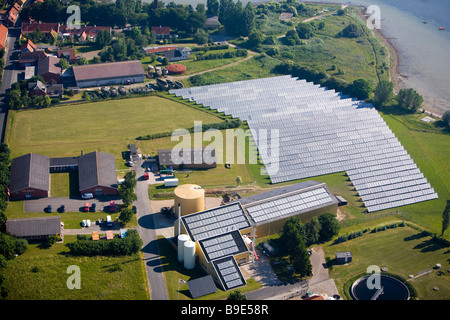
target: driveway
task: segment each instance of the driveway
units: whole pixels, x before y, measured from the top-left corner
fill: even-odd
[[[137,200],[135,203],[137,210],[138,228],[137,229],[143,242],[142,252],[143,250],[146,271],[149,285],[150,296],[152,300],[168,300],[168,297],[159,251],[156,235],[155,224],[153,218],[153,214],[148,194],[148,185],[154,181],[154,179],[145,180],[139,178],[143,176],[143,175],[147,166],[142,160],[135,161],[136,176],[138,180],[135,190],[137,196]]]
[[[65,212],[80,212],[84,206],[86,202],[90,204],[90,207],[94,202],[96,205],[96,211],[98,212],[103,211],[108,212],[111,199],[113,200],[118,204],[122,203],[121,199],[117,197],[105,196],[102,196],[92,199],[71,198],[67,197],[52,197],[36,199],[32,199],[24,201],[24,212],[43,212],[46,207],[51,204],[53,210],[55,211],[63,205],[65,205]]]

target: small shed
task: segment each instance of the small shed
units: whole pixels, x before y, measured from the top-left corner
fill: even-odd
[[[218,290],[211,275],[208,275],[203,277],[188,281],[187,284],[190,292],[193,299],[209,294],[214,293]]]
[[[336,262],[339,264],[343,264],[348,263],[352,261],[352,253],[349,251],[345,251],[341,252],[336,252],[335,254]]]

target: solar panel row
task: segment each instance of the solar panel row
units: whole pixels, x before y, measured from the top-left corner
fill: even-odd
[[[258,149],[271,152],[260,152],[260,156],[266,167],[272,183],[276,183],[338,172],[346,171],[363,200],[369,212],[437,198],[437,194],[433,190],[395,136],[371,104],[348,98],[337,92],[288,76],[282,76],[174,90],[170,93],[242,119],[248,122],[250,128],[256,132],[260,130],[279,130],[279,148],[272,148],[272,137],[268,136],[266,150],[257,139]],[[421,189],[411,191],[409,181],[414,181]],[[278,170],[270,170],[269,164],[278,163]],[[399,189],[395,195],[383,191]],[[370,194],[369,198],[363,197]]]
[[[247,211],[253,220],[257,223],[276,218],[282,218],[303,210],[308,210],[313,208],[333,201],[327,191],[323,188],[313,190],[296,194],[271,201],[265,202],[259,204],[246,206]]]
[[[191,238],[195,241],[216,236],[236,230],[239,230],[250,226],[250,225],[239,203],[229,205],[220,207],[190,215],[182,218],[187,225],[191,234]]]

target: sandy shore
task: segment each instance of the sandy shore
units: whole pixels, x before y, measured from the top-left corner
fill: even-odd
[[[390,75],[391,81],[394,86],[394,93],[398,94],[399,90],[407,87],[402,84],[402,80],[407,76],[402,75],[399,69],[400,59],[399,55],[398,50],[385,34],[384,35],[381,31],[377,29],[373,29],[373,32],[381,39],[385,46],[388,50],[389,58],[391,62],[390,71]],[[437,102],[434,98],[429,96],[423,95],[424,100],[422,106],[422,110],[427,113],[436,117],[442,117],[443,111],[447,108],[440,108],[435,106]],[[361,6],[361,10],[359,14],[361,18],[365,19],[364,13],[366,8]]]

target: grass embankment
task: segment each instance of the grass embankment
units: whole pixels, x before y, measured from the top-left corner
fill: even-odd
[[[31,244],[25,253],[9,262],[8,267],[3,270],[6,286],[9,290],[8,299],[15,300],[149,300],[149,295],[142,253],[121,257],[104,256],[90,257],[77,257],[69,255],[67,247],[62,243],[58,243],[49,248],[45,248],[37,244]],[[80,267],[81,289],[68,289],[67,282],[72,273],[67,274],[67,268],[72,265]],[[74,236],[64,236],[65,243],[76,240]]]
[[[374,232],[369,231],[360,237],[338,244],[328,243],[323,245],[325,257],[329,259],[332,265],[330,269],[330,276],[334,279],[340,294],[344,297],[348,296],[346,292],[349,287],[348,280],[360,274],[366,273],[367,267],[374,265],[380,268],[386,267],[388,272],[399,276],[408,281],[414,288],[417,293],[417,300],[448,300],[450,296],[450,279],[448,257],[448,247],[443,246],[432,240],[430,236],[408,226]],[[335,253],[339,251],[351,251],[353,257],[352,262],[345,265],[334,265]],[[388,225],[395,221],[395,217],[391,217],[364,224],[364,228],[374,229],[378,226],[387,224]],[[420,272],[431,270],[431,272],[414,279],[409,279],[409,275],[417,276]],[[341,234],[354,231],[354,227],[341,230]],[[443,266],[440,270],[432,269],[438,262]],[[439,271],[443,272],[442,276],[437,275]],[[433,287],[438,287],[439,291],[435,291]]]

